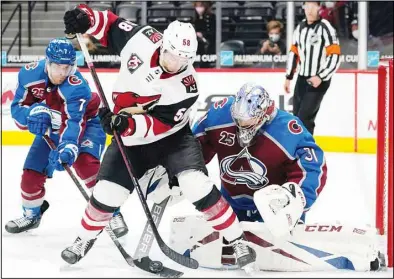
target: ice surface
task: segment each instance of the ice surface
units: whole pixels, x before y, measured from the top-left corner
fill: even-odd
[[[67,265],[60,257],[60,252],[74,241],[86,203],[66,172],[56,172],[53,179],[48,180],[46,188],[46,198],[51,205],[46,213],[39,228],[30,232],[11,236],[4,229],[6,222],[21,215],[20,181],[24,159],[28,151],[27,147],[2,146],[2,191],[1,195],[2,237],[2,277],[80,277],[151,277],[150,274],[128,266],[105,232],[101,235],[93,248],[81,262],[73,266]],[[339,222],[359,224],[374,224],[375,204],[375,155],[340,153],[327,153],[328,173],[327,183],[318,200],[307,215],[307,222]],[[125,248],[132,256],[144,226],[146,219],[136,193],[134,193],[121,208],[130,230],[129,235],[122,239]],[[170,267],[181,270],[185,273],[184,277],[247,277],[241,270],[221,271],[205,269],[191,270],[178,265],[165,257],[155,243],[151,252],[151,257],[161,261]],[[381,277],[393,277],[393,268],[385,272],[354,272],[348,271],[308,273],[259,272],[256,277]],[[182,214],[191,214],[195,211],[191,205],[184,201],[166,210],[159,231],[168,244],[170,216]],[[211,176],[217,184],[219,183],[218,168],[214,160],[208,167]]]

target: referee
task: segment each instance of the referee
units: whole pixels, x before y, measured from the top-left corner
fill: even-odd
[[[331,82],[331,78],[340,65],[340,48],[338,39],[335,30],[329,22],[324,19],[320,19],[319,13],[320,7],[320,2],[312,1],[304,2],[304,9],[306,17],[296,28],[293,34],[293,42],[289,53],[286,71],[285,92],[290,94],[290,82],[299,63],[299,69],[297,81],[295,87],[293,101],[293,114],[301,119],[309,132],[313,135],[315,124],[315,119],[320,107],[321,102]]]

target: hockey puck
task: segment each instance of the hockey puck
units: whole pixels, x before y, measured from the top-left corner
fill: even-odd
[[[163,270],[163,266],[162,262],[158,261],[152,261],[151,263],[150,261],[149,267],[150,271],[155,272],[153,273],[157,273]]]

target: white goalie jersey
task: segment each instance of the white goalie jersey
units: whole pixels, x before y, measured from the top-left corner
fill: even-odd
[[[176,74],[166,73],[159,64],[160,47],[162,42],[162,34],[150,26],[139,26],[115,15],[109,11],[93,11],[85,5],[79,5],[90,17],[93,25],[87,32],[95,37],[113,53],[120,55],[121,59],[121,67],[116,81],[113,88],[112,98],[115,105],[114,114],[123,111],[133,114],[134,126],[133,132],[129,134],[122,133],[123,143],[128,146],[152,143],[176,132],[189,123],[189,114],[198,97],[198,83],[195,71],[191,63],[182,71]]]

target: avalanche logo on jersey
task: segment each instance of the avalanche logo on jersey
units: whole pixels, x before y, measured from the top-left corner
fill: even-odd
[[[268,178],[266,177],[267,169],[265,165],[259,160],[251,155],[246,147],[237,155],[231,155],[221,160],[220,164],[221,174],[221,179],[226,182],[234,185],[239,184],[245,184],[249,188],[253,190],[257,190],[262,188],[268,184],[269,182]]]

